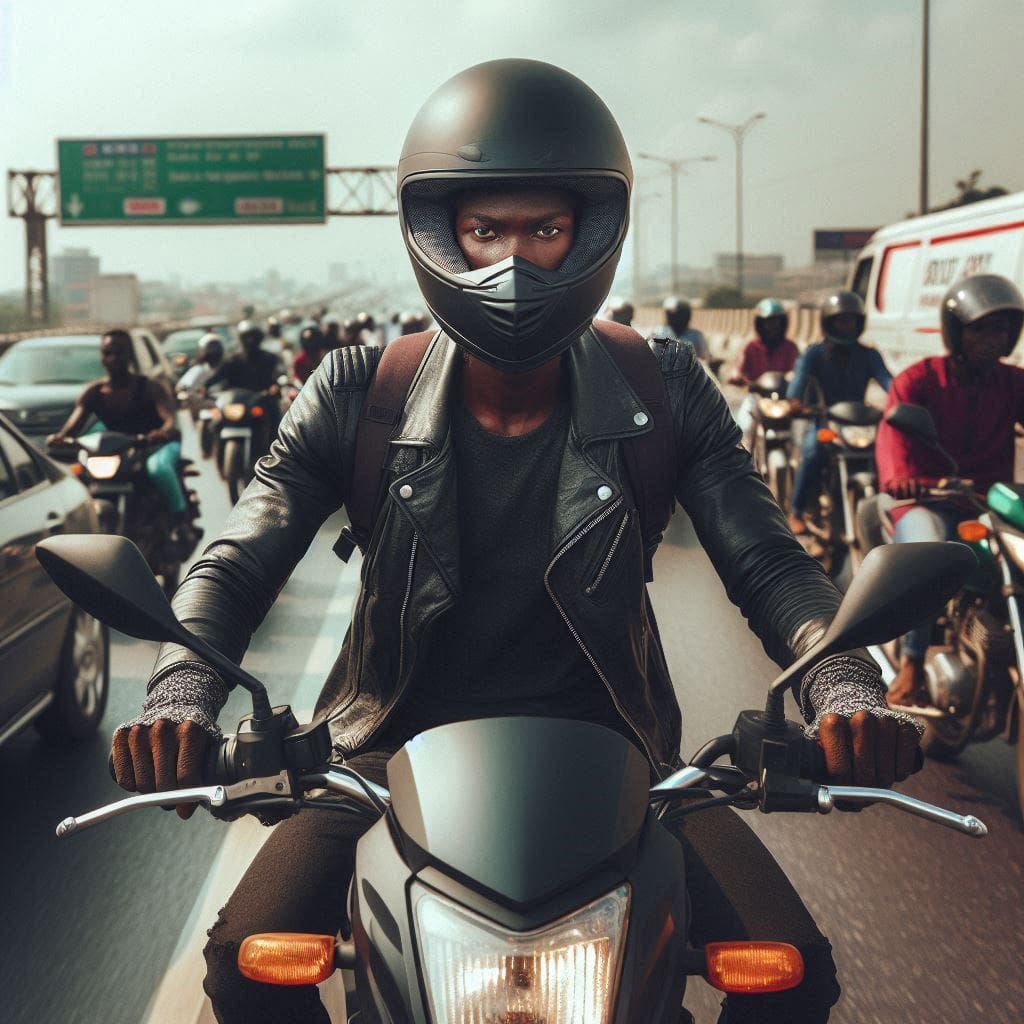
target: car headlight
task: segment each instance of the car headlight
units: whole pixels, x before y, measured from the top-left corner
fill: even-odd
[[[789,399],[775,399],[762,397],[758,399],[757,405],[760,416],[766,419],[777,419],[784,418],[790,415],[791,407]]]
[[[630,900],[630,886],[624,885],[562,919],[530,933],[510,932],[418,884],[413,889],[417,938],[432,1020],[452,1024],[474,1024],[482,1020],[498,1024],[539,1024],[568,1020],[576,1024],[607,1024],[612,1017],[620,976]]]
[[[223,408],[222,413],[225,420],[235,422],[245,419],[246,414],[246,404],[239,402],[227,403]]]
[[[121,458],[119,454],[103,456],[88,456],[85,461],[86,470],[93,479],[100,480],[107,480],[113,478],[117,473],[121,465]]]
[[[874,445],[876,434],[876,425],[861,425],[859,426],[840,426],[839,432],[845,444],[849,447],[863,449]]]

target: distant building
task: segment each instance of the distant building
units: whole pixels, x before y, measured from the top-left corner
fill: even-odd
[[[100,274],[100,259],[87,248],[65,248],[62,252],[54,257],[51,262],[52,269],[51,286],[56,300],[62,307],[65,319],[72,322],[83,322],[89,320],[89,283],[92,278]]]
[[[784,258],[782,254],[750,254],[744,253],[742,263],[744,292],[770,292],[774,289],[776,277],[784,268]],[[737,267],[738,261],[736,253],[718,253],[715,260],[715,269],[718,277],[723,283],[732,284],[737,280]]]
[[[129,326],[138,323],[140,310],[140,289],[138,279],[134,274],[95,275],[90,281],[88,287],[88,319],[90,323]]]

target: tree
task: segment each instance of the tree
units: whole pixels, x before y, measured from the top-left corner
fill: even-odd
[[[986,189],[979,188],[979,182],[983,172],[979,169],[975,169],[963,179],[955,181],[957,195],[953,200],[944,205],[936,206],[933,210],[949,209],[962,206],[1007,194],[1007,190],[1000,186],[993,186]]]

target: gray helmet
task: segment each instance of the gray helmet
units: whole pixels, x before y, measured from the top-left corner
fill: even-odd
[[[953,356],[961,355],[962,328],[990,314],[1003,311],[1011,314],[1010,332],[1005,356],[1012,352],[1024,324],[1024,298],[1015,284],[1007,278],[991,274],[982,274],[962,279],[949,288],[943,298],[941,308],[941,326],[944,345]]]
[[[841,290],[829,294],[821,304],[820,311],[822,329],[828,339],[842,346],[855,344],[864,330],[866,319],[864,304],[860,296],[853,292]],[[853,314],[857,319],[857,325],[852,336],[836,334],[833,326],[834,318]]]
[[[606,308],[606,312],[610,319],[614,322],[625,325],[631,325],[635,312],[635,306],[628,300],[619,296],[609,298]]]
[[[218,362],[223,355],[224,348],[223,340],[216,332],[210,331],[205,334],[200,338],[197,349],[197,359],[200,361],[205,361],[211,357],[215,358]]]
[[[560,68],[533,60],[503,59],[472,66],[446,82],[425,102],[409,130],[398,168],[399,211],[403,233],[414,271],[430,313],[455,342],[488,364],[509,372],[527,371],[560,354],[586,330],[612,283],[627,228],[632,169],[621,131],[603,101],[582,81]],[[451,207],[454,195],[468,188],[507,185],[568,189],[578,198],[575,241],[560,268],[547,271],[516,255],[487,268],[471,270],[457,242],[452,226]]]
[[[663,302],[662,307],[666,314],[676,316],[690,316],[692,313],[691,303],[686,299],[675,296],[667,296]]]
[[[773,319],[781,319],[784,323],[784,331],[788,330],[789,322],[788,314],[782,302],[775,298],[767,297],[759,301],[755,309],[754,326],[759,336],[765,321]]]

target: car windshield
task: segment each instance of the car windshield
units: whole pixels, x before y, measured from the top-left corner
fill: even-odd
[[[207,332],[203,329],[184,329],[172,332],[161,342],[163,350],[167,353],[180,353],[190,356],[194,356],[198,349],[200,340]]]
[[[59,384],[81,384],[104,377],[105,373],[100,356],[99,339],[92,343],[75,345],[63,344],[49,346],[41,345],[15,345],[0,357],[0,386]]]

